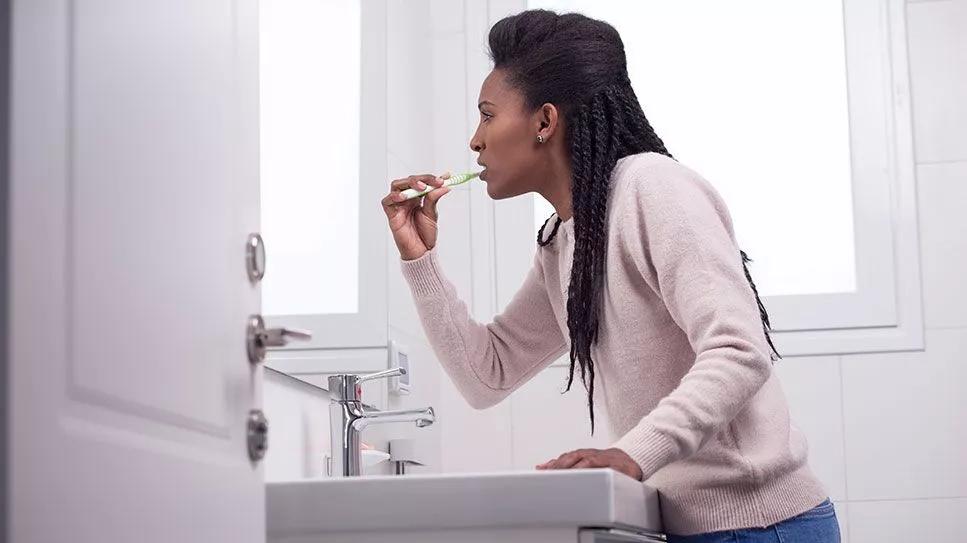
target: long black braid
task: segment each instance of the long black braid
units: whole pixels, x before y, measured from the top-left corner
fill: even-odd
[[[627,73],[623,43],[616,30],[609,24],[577,13],[558,14],[550,10],[536,9],[521,12],[498,21],[489,33],[490,54],[496,69],[505,72],[508,82],[523,92],[527,108],[535,110],[545,103],[554,103],[562,113],[565,141],[569,149],[572,172],[572,209],[574,224],[574,252],[567,301],[567,322],[570,338],[570,366],[566,392],[571,389],[576,361],[580,364],[582,382],[587,390],[592,436],[594,431],[593,389],[594,385],[594,365],[590,352],[591,344],[597,341],[607,242],[606,214],[612,171],[621,157],[644,152],[657,152],[674,159],[651,126],[640,105]],[[778,356],[769,334],[771,327],[766,310],[759,297],[746,264],[750,260],[744,251],[740,251],[741,262],[758,304],[764,332],[772,351]],[[562,221],[558,216],[548,237],[543,237],[550,217],[538,231],[537,244],[544,247],[554,239]]]

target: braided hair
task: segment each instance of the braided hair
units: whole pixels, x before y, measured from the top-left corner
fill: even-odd
[[[594,385],[594,366],[590,351],[592,342],[597,342],[607,236],[606,211],[612,171],[620,157],[645,152],[657,152],[674,159],[645,116],[628,77],[623,43],[617,31],[608,23],[577,13],[558,14],[550,10],[533,9],[502,18],[489,31],[489,55],[496,69],[504,73],[507,82],[522,93],[525,107],[533,112],[545,103],[556,104],[563,118],[565,145],[570,151],[572,204],[574,223],[574,252],[567,301],[567,322],[570,338],[570,368],[566,392],[571,389],[576,359],[580,366],[582,381],[587,391],[592,435],[594,431],[593,389]],[[746,265],[750,260],[744,251],[740,251],[741,262],[757,301],[766,338],[774,353],[778,356],[769,334],[770,322]],[[558,216],[549,235],[543,239],[550,216],[538,232],[537,243],[543,247],[553,240],[562,221]]]

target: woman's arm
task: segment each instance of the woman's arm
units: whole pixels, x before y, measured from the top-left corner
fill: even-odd
[[[409,285],[428,340],[444,369],[469,404],[476,409],[484,409],[497,404],[566,351],[566,342],[559,328],[546,292],[539,250],[522,285],[502,313],[496,315],[491,323],[481,324],[470,317],[466,304],[459,298],[454,286],[444,275],[434,247],[419,258],[400,261],[403,274]]]

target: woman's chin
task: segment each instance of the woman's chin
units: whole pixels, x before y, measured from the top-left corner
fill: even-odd
[[[498,180],[494,179],[492,175],[488,171],[488,175],[484,183],[486,183],[486,190],[491,199],[498,200],[511,198],[520,194],[508,189],[508,185],[505,184]],[[514,183],[510,183],[509,188],[513,189]]]
[[[512,198],[524,194],[513,190],[508,190],[505,186],[499,183],[495,183],[491,180],[487,182],[487,192],[491,199],[496,200],[500,200]]]
[[[488,195],[492,198],[494,198],[495,194],[494,189],[495,185],[490,181],[488,180],[484,180],[485,185]]]

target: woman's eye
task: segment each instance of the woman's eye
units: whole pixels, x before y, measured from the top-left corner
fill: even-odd
[[[484,118],[484,121],[488,120],[488,119],[493,116],[490,115],[485,113],[481,113],[481,114]]]

